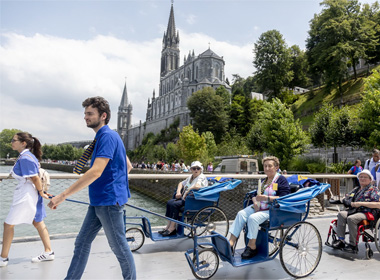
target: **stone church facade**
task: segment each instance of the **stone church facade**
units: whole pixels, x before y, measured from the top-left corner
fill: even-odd
[[[175,25],[173,4],[172,3],[167,30],[163,36],[161,58],[161,62],[160,81],[158,95],[154,90],[151,99],[148,100],[145,124],[141,122],[135,125],[131,124],[132,111],[133,109],[132,104],[128,104],[128,96],[126,84],[124,88],[120,105],[118,111],[118,115],[117,130],[124,142],[126,150],[132,150],[138,147],[146,134],[151,132],[155,134],[159,133],[179,118],[180,129],[190,124],[191,120],[187,106],[187,100],[193,93],[206,87],[211,87],[215,89],[223,85],[230,93],[232,88],[225,82],[225,74],[224,69],[225,63],[223,57],[220,57],[209,48],[198,56],[195,55],[193,51],[183,57],[183,65],[180,67],[179,33],[176,29]]]

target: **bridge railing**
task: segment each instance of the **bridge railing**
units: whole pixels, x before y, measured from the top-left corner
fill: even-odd
[[[179,182],[190,175],[182,172],[182,174],[129,174],[129,180],[132,196],[129,201],[130,204],[142,207],[161,214],[165,214],[167,200],[171,198]],[[56,234],[78,232],[85,215],[87,207],[83,204],[68,202],[60,204],[56,211],[47,210],[47,217],[45,221],[48,226],[50,234]],[[240,179],[244,182],[233,190],[222,192],[220,197],[219,206],[227,215],[230,220],[234,219],[237,213],[243,206],[243,200],[245,193],[257,188],[259,179],[265,178],[264,174],[255,175],[239,174],[223,174],[223,177],[228,177]],[[321,182],[329,182],[332,186],[331,190],[334,196],[342,196],[348,192],[353,188],[353,175],[323,174],[311,174],[307,177],[315,179]],[[5,173],[0,173],[0,221],[4,221],[12,201],[13,191],[17,183],[14,179],[8,178],[9,174]],[[56,196],[76,181],[81,176],[69,173],[50,173],[51,181],[51,186],[48,192]],[[167,221],[155,216],[144,213],[128,208],[128,215],[135,216],[145,216],[149,218],[153,226],[163,226]],[[330,192],[318,197],[319,206],[313,210],[316,215],[324,212],[327,199],[330,198]],[[87,187],[86,188],[71,196],[70,199],[84,202],[89,202]],[[26,236],[30,233],[36,234],[30,229],[20,233],[16,231],[16,235]],[[221,174],[207,174],[206,176],[211,177]],[[0,229],[0,234],[2,234],[2,229]]]

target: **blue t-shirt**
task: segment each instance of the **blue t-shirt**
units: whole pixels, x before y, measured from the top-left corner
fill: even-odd
[[[363,171],[363,168],[360,166],[358,167],[354,165],[355,166],[352,166],[350,170],[352,173],[350,174],[356,175],[362,171]]]
[[[120,205],[124,205],[128,200],[130,193],[128,183],[128,178],[125,148],[121,139],[117,133],[110,129],[108,125],[104,125],[97,133],[95,137],[96,141],[91,161],[91,168],[96,158],[106,158],[110,159],[101,176],[89,186],[89,192],[90,204],[93,206],[107,206],[119,204]]]
[[[38,175],[39,173],[38,159],[27,149],[23,151],[22,151],[13,169],[13,171],[16,175],[27,178],[28,177],[33,177]]]

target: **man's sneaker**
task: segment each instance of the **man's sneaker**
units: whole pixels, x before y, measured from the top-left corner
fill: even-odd
[[[5,259],[0,257],[0,267],[4,267],[8,265],[9,258],[5,258]]]
[[[32,262],[36,263],[46,261],[50,261],[54,260],[55,256],[54,257],[54,253],[53,251],[50,253],[44,252],[40,255],[34,258],[32,258]]]
[[[346,252],[351,253],[357,254],[358,252],[358,247],[354,245],[348,244],[347,244],[343,250]]]
[[[339,240],[337,240],[332,243],[332,247],[335,249],[341,249],[345,248],[345,244],[343,240],[337,239]]]

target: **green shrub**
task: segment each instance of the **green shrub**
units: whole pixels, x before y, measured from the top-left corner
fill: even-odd
[[[315,173],[321,173],[325,172],[325,164],[323,160],[319,158],[311,158],[299,156],[291,160],[289,164],[288,169],[290,171],[296,172],[297,171]]]

